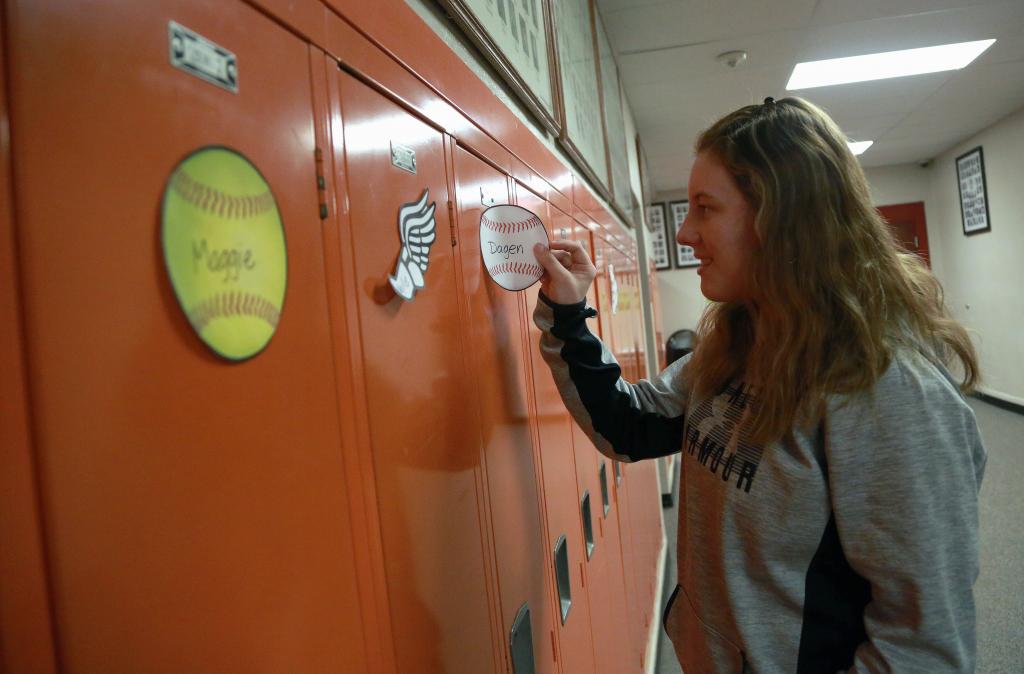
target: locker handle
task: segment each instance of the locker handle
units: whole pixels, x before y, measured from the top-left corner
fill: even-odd
[[[532,629],[528,602],[522,605],[513,623],[510,633],[510,650],[514,674],[536,674],[532,636]]]
[[[560,604],[561,622],[564,627],[572,605],[567,544],[566,537],[563,533],[559,538],[554,549],[554,557],[557,586]]]
[[[585,490],[581,505],[581,511],[587,559],[589,560],[595,547],[594,540],[589,490]]]
[[[606,466],[606,462],[602,461],[599,471],[599,476],[603,505],[603,516],[606,517],[609,511],[610,505]]]

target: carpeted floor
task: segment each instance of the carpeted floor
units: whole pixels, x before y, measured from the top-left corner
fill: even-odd
[[[1024,668],[1021,646],[1024,641],[1024,415],[1003,409],[971,397],[970,403],[976,414],[989,456],[981,493],[981,573],[975,588],[977,606],[978,660],[977,674],[1019,674]],[[663,509],[668,549],[663,607],[676,584],[676,542],[678,509],[678,474],[672,507]],[[662,630],[658,651],[657,674],[682,674],[670,642]]]

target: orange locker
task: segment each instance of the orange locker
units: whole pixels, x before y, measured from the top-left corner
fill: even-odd
[[[143,13],[135,2],[7,2],[20,280],[39,494],[56,644],[61,669],[70,672],[363,672],[367,668],[354,567],[331,356],[313,145],[309,47],[244,3],[173,0],[146,3]],[[277,333],[259,357],[231,364],[213,355],[191,330],[164,271],[159,235],[161,200],[171,171],[190,151],[212,144],[232,147],[255,163],[271,187],[283,221],[291,272]],[[168,64],[169,26],[172,19],[234,52],[244,85],[233,94]]]
[[[587,554],[586,573],[587,590],[591,603],[591,619],[595,654],[596,674],[617,674],[636,671],[636,663],[624,638],[629,632],[619,531],[613,488],[608,480],[613,479],[609,461],[593,445],[576,423],[571,422],[572,438],[576,467],[581,516],[589,516],[592,547]],[[592,233],[585,226],[573,221],[570,225],[574,239],[584,244],[593,259]],[[609,510],[605,510],[600,477],[602,464],[606,477],[605,481]],[[593,284],[588,292],[587,305],[597,307],[597,289]],[[599,332],[597,321],[591,321],[591,332]]]
[[[531,320],[529,324],[529,358],[535,405],[535,432],[537,436],[547,521],[547,552],[552,561],[555,577],[556,601],[559,606],[559,640],[563,672],[594,672],[594,651],[591,629],[590,603],[584,585],[584,561],[586,557],[575,476],[576,470],[572,448],[570,417],[538,348],[541,333]],[[569,218],[520,184],[516,183],[516,203],[537,214],[547,226],[550,238],[557,229],[569,229],[571,222]],[[540,285],[536,284],[521,293],[525,315],[530,316],[538,300]]]
[[[398,672],[489,672],[495,668],[482,521],[478,498],[480,460],[479,429],[470,393],[473,387],[460,334],[459,265],[453,240],[445,136],[368,86],[339,70],[332,110],[342,119],[344,151],[344,181],[350,231],[340,245],[352,248],[349,281],[356,301],[348,320],[358,322],[360,359],[366,414],[396,668]],[[399,263],[413,255],[426,255],[428,262],[410,302],[398,297],[390,279],[402,279]],[[402,242],[400,225],[424,227],[432,220],[433,232],[429,238],[424,230]]]
[[[552,639],[557,621],[553,605],[551,565],[544,542],[537,477],[529,417],[529,394],[526,377],[527,359],[519,297],[492,282],[481,264],[479,224],[482,211],[489,205],[510,203],[508,177],[461,147],[456,146],[454,166],[458,200],[459,244],[466,301],[469,305],[466,323],[475,375],[472,394],[479,408],[489,509],[489,522],[500,600],[500,631],[495,640],[505,664],[502,671],[512,672],[512,649],[518,655],[526,650],[519,647],[528,627],[532,638],[529,658],[538,674],[559,672],[554,656]]]

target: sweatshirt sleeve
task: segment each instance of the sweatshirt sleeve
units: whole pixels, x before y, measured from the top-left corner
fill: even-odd
[[[916,355],[896,358],[871,393],[853,395],[830,403],[828,438],[825,449],[834,515],[842,548],[852,568],[870,583],[870,599],[863,612],[867,640],[857,648],[850,673],[925,672],[932,674],[974,671],[976,651],[974,585],[978,575],[978,496],[986,458],[974,414],[944,368]]]
[[[542,332],[540,348],[565,404],[577,423],[603,454],[618,461],[631,462],[668,455],[681,450],[686,396],[682,372],[689,356],[679,359],[652,380],[642,380],[633,385],[621,378],[621,368],[607,348],[587,328],[586,319],[597,315],[595,310],[586,306],[584,301],[571,305],[555,305],[541,292],[532,318]]]

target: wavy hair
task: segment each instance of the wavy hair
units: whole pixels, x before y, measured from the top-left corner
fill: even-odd
[[[722,162],[755,211],[755,229],[761,244],[750,271],[758,300],[746,303],[714,302],[706,309],[698,326],[696,347],[686,370],[698,397],[716,393],[732,379],[740,376],[755,387],[756,401],[749,410],[749,438],[758,445],[783,438],[791,428],[816,424],[829,394],[847,394],[870,389],[889,366],[895,350],[903,345],[917,348],[948,366],[957,358],[964,374],[961,390],[972,390],[980,380],[976,352],[966,330],[947,312],[940,284],[922,260],[904,250],[872,204],[867,180],[838,126],[825,112],[803,99],[792,97],[744,107],[717,121],[696,140],[696,153],[707,152]]]

